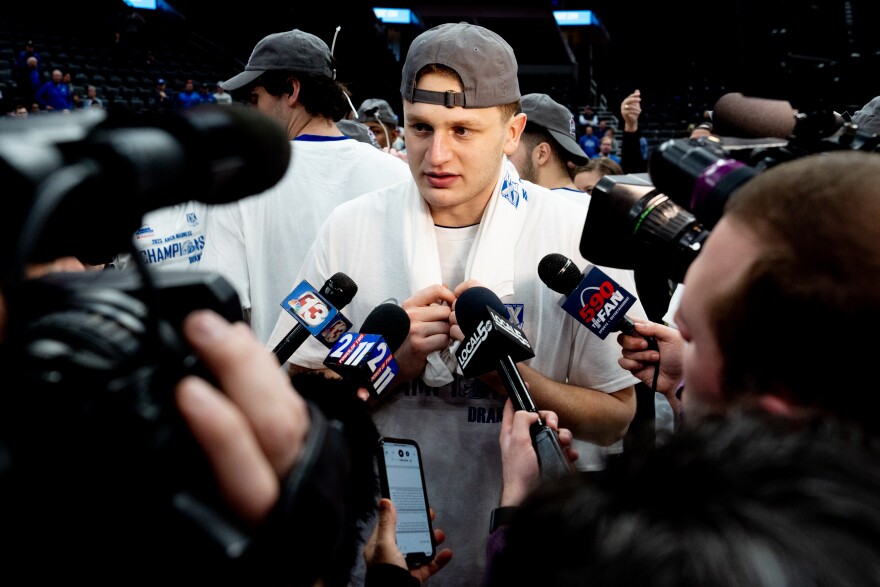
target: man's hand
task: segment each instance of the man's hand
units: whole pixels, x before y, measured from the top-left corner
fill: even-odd
[[[410,318],[410,333],[394,355],[400,369],[397,380],[401,382],[413,379],[424,372],[429,354],[447,348],[450,342],[450,327],[449,318],[456,295],[444,285],[432,285],[421,290],[403,302],[402,306]]]
[[[538,421],[539,415],[546,425],[557,432],[560,444],[568,459],[572,464],[578,459],[578,453],[572,446],[572,433],[567,429],[558,429],[558,416],[554,412],[545,410],[537,413],[514,409],[509,398],[505,403],[499,441],[501,447],[503,483],[500,506],[518,506],[537,483],[540,476],[538,460],[532,441],[530,427]]]
[[[450,333],[452,339],[460,341],[464,341],[465,336],[459,325],[455,313],[455,299],[451,304],[452,311],[450,315],[449,320],[451,326]],[[453,293],[456,300],[466,290],[472,287],[483,287],[482,283],[475,279],[470,279],[456,286]]]
[[[621,115],[624,121],[624,131],[629,132],[634,132],[638,130],[638,119],[641,112],[640,101],[640,90],[636,90],[621,101]]]
[[[677,329],[652,322],[635,322],[635,328],[638,333],[646,337],[652,336],[657,340],[659,352],[648,349],[647,341],[643,337],[630,336],[622,333],[616,338],[622,347],[622,357],[618,359],[618,363],[647,385],[652,386],[655,369],[659,369],[656,391],[663,394],[677,413],[680,405],[674,394],[683,376],[683,358],[684,340]]]
[[[280,493],[280,479],[285,478],[300,457],[310,425],[307,403],[294,389],[284,371],[278,368],[277,360],[255,337],[251,329],[242,322],[231,324],[212,311],[198,310],[187,316],[183,324],[184,336],[214,375],[223,391],[196,376],[184,377],[175,388],[177,406],[209,460],[220,490],[229,505],[246,523],[257,524],[263,520],[278,500]]]

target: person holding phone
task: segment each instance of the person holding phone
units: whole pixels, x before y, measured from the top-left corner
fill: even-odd
[[[446,539],[443,530],[435,530],[432,525],[435,515],[429,504],[421,451],[417,442],[412,439],[380,437],[377,446],[377,453],[382,497],[378,503],[379,515],[376,526],[364,549],[364,558],[367,565],[365,587],[396,585],[419,585],[446,565],[452,558],[452,550],[448,548],[438,552],[435,547]]]
[[[436,551],[433,559],[417,567],[409,568],[404,555],[399,548],[396,541],[397,509],[390,498],[381,498],[378,504],[379,513],[377,523],[364,549],[364,556],[367,566],[365,587],[416,587],[441,570],[453,557],[452,549],[447,548]],[[445,533],[441,529],[433,528],[434,543],[440,545],[445,539]],[[435,516],[435,512],[430,508],[431,521]]]

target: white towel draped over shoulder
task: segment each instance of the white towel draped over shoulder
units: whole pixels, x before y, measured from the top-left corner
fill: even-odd
[[[513,251],[527,216],[527,195],[513,165],[505,159],[494,191],[481,219],[479,228],[465,268],[466,279],[475,279],[502,298],[514,294],[515,259]],[[414,182],[409,185],[404,204],[409,212],[405,219],[403,242],[413,243],[406,260],[411,289],[413,293],[432,285],[442,283],[439,255],[433,220],[428,206]],[[427,385],[437,387],[450,383],[457,366],[454,353],[458,345],[456,340],[446,350],[430,354],[423,379]]]

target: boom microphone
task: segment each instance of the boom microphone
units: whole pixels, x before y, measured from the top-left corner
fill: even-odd
[[[405,310],[393,303],[383,303],[372,310],[365,320],[359,333],[347,332],[342,335],[324,361],[324,365],[359,386],[368,389],[372,397],[378,399],[400,371],[392,353],[397,350],[409,334],[410,320]]]
[[[533,357],[534,352],[523,332],[507,320],[505,307],[496,294],[489,289],[481,286],[475,286],[466,290],[457,298],[455,306],[456,317],[465,337],[456,354],[459,365],[466,376],[471,377],[496,369],[515,408],[538,413],[537,409],[514,363]],[[539,418],[530,430],[542,477],[555,476],[572,471],[571,465],[565,456],[555,432]]]
[[[341,272],[337,272],[326,281],[320,291],[316,291],[306,280],[301,281],[288,296],[282,301],[281,306],[296,319],[297,323],[282,340],[277,343],[272,352],[277,358],[282,366],[303,342],[312,334],[317,340],[329,348],[335,344],[341,335],[351,327],[351,323],[339,311],[353,299],[359,288],[350,277]]]
[[[795,130],[797,112],[788,101],[751,97],[747,97],[740,93],[728,93],[719,98],[712,111],[713,132],[722,137],[727,136],[743,138],[763,138],[767,137],[788,138]]]
[[[796,138],[801,140],[812,141],[829,138],[841,128],[845,121],[843,117],[830,109],[816,109],[812,110],[796,109],[787,101],[750,97],[746,97],[739,93],[730,93],[721,97],[716,104],[712,116],[714,132],[722,137],[755,138],[773,137],[789,139]]]

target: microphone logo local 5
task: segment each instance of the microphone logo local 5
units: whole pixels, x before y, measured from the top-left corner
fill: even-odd
[[[619,321],[636,301],[635,297],[594,265],[585,275],[573,292],[561,301],[562,308],[603,340],[605,339]]]

